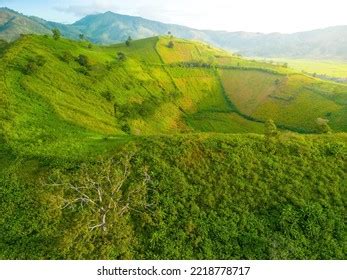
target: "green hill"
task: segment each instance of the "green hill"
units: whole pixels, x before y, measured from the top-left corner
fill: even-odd
[[[12,42],[18,39],[21,35],[30,34],[37,34],[42,35],[47,34],[51,34],[51,30],[54,28],[58,28],[62,33],[65,36],[73,39],[77,39],[81,31],[73,26],[54,22],[47,21],[40,18],[31,16],[27,16],[13,10],[6,8],[0,7],[0,40],[4,40],[8,42]]]
[[[92,141],[106,137],[125,137],[133,135],[173,134],[191,132],[215,132],[232,133],[247,132],[262,133],[263,123],[271,117],[280,128],[311,133],[316,131],[316,122],[318,118],[329,120],[329,125],[337,132],[347,132],[347,86],[326,82],[296,73],[286,68],[254,61],[245,60],[201,43],[175,39],[173,48],[167,47],[170,39],[166,37],[135,41],[128,47],[124,44],[105,47],[62,39],[57,41],[47,37],[33,36],[26,36],[11,45],[2,56],[0,65],[1,79],[0,97],[4,108],[1,119],[4,127],[4,134],[14,149],[24,153],[38,153],[43,149],[56,155],[57,150],[65,149],[67,141],[71,141],[70,149],[79,149],[81,145],[74,140],[78,137]]]
[[[345,164],[346,160],[347,86],[324,81],[300,74],[284,66],[244,59],[203,43],[167,37],[156,37],[110,46],[93,45],[87,42],[30,35],[4,46],[0,54],[0,211],[0,259],[130,259],[294,259],[345,258],[346,230],[344,223],[346,200]],[[319,135],[317,121],[329,124],[335,133]],[[278,132],[264,123],[270,118],[280,127]]]
[[[312,136],[284,135],[277,141],[266,141],[261,135],[200,135],[149,137],[138,139],[120,151],[109,152],[106,158],[58,163],[51,158],[41,159],[21,160],[4,176],[0,176],[0,259],[346,259],[346,227],[345,223],[346,205],[346,135]],[[98,193],[103,197],[101,202]]]
[[[149,37],[166,35],[170,31],[178,37],[192,40],[201,40],[246,56],[257,57],[280,58],[284,60],[296,59],[333,60],[341,63],[347,60],[346,44],[347,26],[337,26],[303,32],[289,34],[273,33],[269,34],[246,32],[235,32],[200,30],[173,24],[168,24],[139,17],[118,14],[111,12],[89,15],[72,24],[65,24],[47,21],[43,19],[31,16],[27,16],[7,8],[0,8],[0,38],[10,42],[16,40],[22,34],[49,34],[52,28],[59,28],[65,37],[77,40],[82,32],[93,43],[106,44],[118,43],[124,41],[130,36],[135,39],[141,39]],[[309,64],[308,68],[314,67]]]

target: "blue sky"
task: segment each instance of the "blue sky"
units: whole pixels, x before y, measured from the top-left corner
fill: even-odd
[[[169,23],[174,23],[202,29],[224,30],[231,31],[276,32],[288,33],[340,25],[347,25],[347,0],[341,0],[225,0],[174,0],[170,1],[164,0],[63,0],[56,1],[43,0],[0,0],[0,6],[5,6],[21,12],[27,15],[34,15],[49,20],[67,23],[71,23],[89,14],[99,13],[108,11],[137,16]]]

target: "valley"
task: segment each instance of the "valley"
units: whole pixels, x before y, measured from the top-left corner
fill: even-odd
[[[241,57],[205,43],[177,38],[169,35],[130,41],[112,45],[98,45],[85,40],[73,40],[61,37],[53,39],[51,35],[22,35],[19,39],[0,48],[0,259],[341,259],[345,257],[346,241],[345,209],[346,201],[347,85],[318,79],[287,67]]]

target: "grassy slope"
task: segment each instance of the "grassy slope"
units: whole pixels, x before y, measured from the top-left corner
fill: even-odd
[[[225,91],[231,107],[235,106],[237,108],[229,108],[249,119],[253,119],[263,122],[269,117],[282,127],[296,131],[309,133],[316,131],[316,119],[321,118],[328,119],[333,129],[337,131],[346,131],[346,121],[341,121],[346,118],[347,106],[347,86],[323,81],[302,75],[284,67],[273,65],[258,61],[250,60],[228,55],[222,51],[214,49],[206,45],[183,40],[175,41],[175,46],[171,49],[167,47],[169,39],[165,38],[156,45],[165,63],[178,63],[186,61],[191,61],[209,63],[219,68],[216,78],[218,80],[220,76],[223,88],[221,94]],[[222,106],[218,108],[222,111],[226,108]],[[224,122],[225,118],[221,117],[220,123]],[[207,127],[205,123],[201,123],[201,127]],[[210,119],[217,119],[214,114]],[[200,77],[201,81],[205,83],[205,79]],[[253,127],[258,126],[252,122]],[[215,131],[220,131],[217,127]]]
[[[228,95],[232,101],[241,112],[256,119],[263,121],[270,118],[275,120],[277,124],[299,131],[314,132],[316,128],[316,119],[323,118],[330,120],[330,124],[334,130],[341,131],[345,131],[346,127],[346,122],[342,122],[338,116],[345,115],[347,99],[347,86],[330,83],[324,83],[319,80],[302,75],[293,73],[285,76],[250,70],[222,70],[221,75],[224,87]]]
[[[285,58],[277,58],[271,60],[278,62],[283,62],[281,63],[287,62],[291,68],[295,69],[299,71],[305,71],[309,73],[315,73],[325,75],[332,77],[341,78],[347,78],[347,62],[343,61],[318,60],[295,59]]]
[[[1,57],[0,70],[0,209],[4,212],[0,216],[0,258],[94,258],[98,259],[131,258],[159,259],[164,258],[214,258],[218,259],[241,258],[344,258],[345,230],[343,219],[345,203],[345,173],[346,135],[316,136],[281,135],[280,140],[266,140],[260,135],[230,135],[226,133],[263,133],[263,124],[250,119],[271,117],[278,123],[311,130],[311,123],[318,114],[298,98],[285,100],[288,96],[304,94],[300,90],[306,87],[305,98],[320,97],[323,105],[332,104],[337,108],[345,106],[346,88],[295,74],[284,68],[231,56],[205,45],[176,39],[174,49],[166,48],[170,38],[154,38],[133,42],[129,48],[123,44],[106,47],[88,47],[88,43],[29,36],[13,44]],[[123,156],[119,149],[124,149],[126,154],[134,152],[131,173],[122,190],[125,200],[131,189],[141,184],[144,173],[151,177],[138,199],[145,199],[152,208],[133,211],[116,218],[106,235],[101,230],[89,231],[90,219],[96,219],[88,208],[62,208],[62,202],[71,194],[68,189],[47,186],[55,176],[57,168],[72,184],[85,177],[84,171],[97,177],[107,172],[96,158],[113,156],[112,166],[115,171],[120,165],[115,162]],[[74,58],[81,54],[87,55],[91,66],[86,75],[81,72],[81,67],[73,58],[67,63],[60,58],[68,50]],[[43,55],[47,62],[30,76],[22,73],[29,60]],[[331,124],[346,132],[346,112],[337,109],[331,116]],[[274,100],[277,113],[260,111],[269,104],[269,98]],[[116,60],[118,52],[124,52],[127,58],[124,62]],[[187,134],[161,137],[157,134]],[[285,118],[281,111],[292,113]],[[316,98],[312,103],[321,106]],[[281,82],[274,87],[277,78]]]
[[[218,86],[210,71],[200,70],[206,76],[206,83],[200,84],[198,78],[200,74],[195,75],[195,90],[191,90],[186,85],[193,82],[193,78],[189,78],[185,81],[171,77],[183,74],[188,75],[200,71],[194,69],[185,71],[178,67],[165,67],[156,49],[158,38],[133,42],[130,47],[122,45],[88,48],[88,43],[63,40],[55,41],[51,39],[37,36],[27,36],[18,41],[4,54],[0,68],[2,75],[0,94],[2,106],[6,106],[1,119],[6,137],[14,149],[24,154],[78,154],[86,150],[80,145],[91,145],[107,136],[127,137],[121,129],[120,120],[114,116],[114,104],[138,106],[147,101],[154,108],[154,112],[139,116],[132,116],[127,119],[133,134],[173,133],[190,130],[184,120],[185,115],[180,107],[195,112],[186,104],[190,103],[196,110],[198,102],[211,100],[209,94],[218,94]],[[92,68],[87,76],[80,73],[81,67],[73,60],[67,63],[60,58],[68,51],[75,57],[81,54],[88,56]],[[48,62],[32,75],[25,75],[23,71],[29,60],[42,55]],[[116,62],[117,52],[124,52],[128,58],[125,62]],[[202,88],[207,82],[212,84],[209,92]],[[109,100],[105,99],[105,94],[109,94]],[[203,96],[199,96],[200,92],[205,92]]]
[[[90,153],[90,147],[98,146],[107,151],[108,144],[102,139],[112,137],[116,142],[129,138],[128,133],[135,135],[173,134],[185,132],[262,133],[263,123],[267,118],[272,118],[278,124],[297,131],[310,132],[315,130],[315,122],[317,118],[328,118],[333,129],[339,131],[347,131],[346,112],[346,95],[347,89],[343,86],[309,78],[282,67],[232,56],[223,51],[201,43],[166,37],[134,41],[129,48],[123,44],[105,47],[97,46],[88,47],[88,43],[62,39],[57,41],[47,37],[37,36],[26,36],[13,44],[2,55],[0,68],[1,78],[0,98],[2,108],[1,122],[4,137],[13,150],[21,154],[28,155],[77,156]],[[45,57],[46,63],[31,75],[24,75],[24,69],[30,60],[39,56]],[[90,66],[88,72],[73,59],[82,54],[89,58]],[[125,61],[118,61],[116,55],[122,51],[127,57]],[[61,59],[67,52],[72,56],[67,62]],[[174,48],[167,47],[170,40],[174,40]]]

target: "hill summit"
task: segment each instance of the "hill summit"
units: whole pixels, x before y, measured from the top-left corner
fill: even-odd
[[[8,41],[12,41],[18,38],[22,34],[48,34],[52,28],[59,28],[66,37],[73,39],[78,39],[81,32],[87,38],[95,43],[104,44],[118,43],[125,40],[129,36],[135,39],[141,39],[154,36],[165,35],[170,32],[178,37],[187,39],[204,41],[231,51],[240,53],[243,55],[255,57],[273,57],[321,59],[347,60],[346,46],[347,30],[347,26],[339,26],[316,30],[289,34],[272,33],[268,34],[245,32],[235,32],[200,30],[196,29],[174,24],[168,24],[137,17],[118,14],[111,12],[87,16],[72,24],[64,24],[48,21],[35,17],[29,17],[12,10],[5,8],[0,8],[0,38]]]

